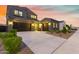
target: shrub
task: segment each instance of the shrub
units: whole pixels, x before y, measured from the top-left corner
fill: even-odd
[[[60,33],[61,31],[57,29],[53,31],[57,32],[55,33]]]
[[[14,37],[18,36],[13,33],[9,32],[5,33],[0,33],[0,38],[2,38],[3,39],[4,38],[10,37]]]
[[[16,33],[17,33],[16,30],[12,29],[14,30],[12,30],[8,32],[3,32],[5,33],[1,32],[0,35],[0,37],[2,40],[5,50],[9,52],[7,53],[17,53],[20,49],[21,44],[22,42],[22,38],[17,36]]]
[[[4,32],[5,33],[1,32],[0,33],[0,38],[5,38],[6,37],[6,33]]]
[[[70,30],[72,28],[68,25],[66,25],[67,30]]]
[[[18,35],[15,35],[15,33],[8,32],[8,34],[7,32],[5,37],[16,37]]]
[[[69,32],[70,33],[72,28],[71,24],[70,26],[68,25],[66,25],[66,29],[68,33]]]
[[[62,32],[65,33],[67,32],[66,27],[63,27],[63,28]]]
[[[20,49],[21,44],[22,42],[22,38],[20,37],[8,37],[4,39],[3,44],[4,42],[4,47],[8,52],[9,53],[14,54],[12,53],[17,53]]]
[[[4,38],[9,37],[17,36],[17,31],[14,29],[8,32],[0,32],[0,38]]]
[[[13,36],[17,36],[16,33],[17,35],[17,30],[15,29],[13,29],[8,32],[13,34]]]

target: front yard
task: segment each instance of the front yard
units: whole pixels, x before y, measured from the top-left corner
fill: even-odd
[[[53,35],[64,38],[65,39],[67,39],[74,34],[77,30],[76,26],[75,28],[70,27],[72,26],[67,25],[65,26],[64,26],[62,30],[55,30],[47,31],[47,33]]]
[[[77,31],[75,30],[73,31],[69,33],[70,32],[65,33],[61,32],[49,31],[47,31],[47,33],[55,36],[61,37],[65,39],[67,39],[71,36]]]
[[[24,44],[21,37],[17,36],[17,34],[16,30],[12,30],[8,32],[0,32],[0,53],[3,54],[1,53],[6,54],[8,54],[6,53],[11,54],[24,53],[34,53],[25,45]],[[27,49],[26,50],[26,48],[27,48]],[[25,51],[24,52],[24,50],[25,50]]]

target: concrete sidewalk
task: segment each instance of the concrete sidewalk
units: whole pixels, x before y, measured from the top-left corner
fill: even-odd
[[[67,42],[64,43],[59,49],[54,52],[56,54],[77,54],[78,53],[79,55],[79,30],[77,31],[76,32],[76,33],[71,36],[67,41]]]
[[[22,37],[23,38],[23,42],[27,45],[28,45],[28,46],[34,53],[39,54],[48,54],[53,52],[59,48],[66,40],[67,39],[65,39],[51,35],[44,33],[46,32],[40,32],[31,31],[27,32],[18,32],[18,34],[17,35]]]

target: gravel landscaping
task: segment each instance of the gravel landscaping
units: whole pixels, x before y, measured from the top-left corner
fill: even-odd
[[[22,43],[20,52],[17,54],[33,54],[33,53],[29,47],[24,43]]]
[[[47,33],[52,35],[57,36],[62,38],[67,39],[74,34],[77,30],[75,30],[73,31],[69,33],[70,32],[65,33],[59,32],[60,33],[56,32],[52,32],[48,31]]]

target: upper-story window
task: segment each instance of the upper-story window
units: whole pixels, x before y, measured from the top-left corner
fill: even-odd
[[[36,19],[36,16],[35,15],[31,15],[31,18]]]
[[[22,11],[19,11],[19,16],[23,16],[23,15]]]
[[[23,12],[18,10],[14,10],[14,15],[19,16],[23,16]]]
[[[14,10],[14,15],[18,15],[18,10]]]

